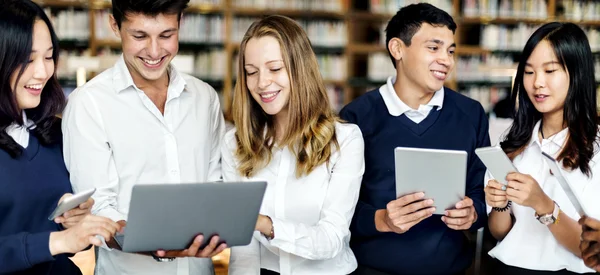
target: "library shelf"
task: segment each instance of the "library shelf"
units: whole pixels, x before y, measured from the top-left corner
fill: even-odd
[[[551,22],[547,19],[527,18],[503,18],[481,17],[463,17],[456,20],[459,25],[472,24],[470,25],[477,24],[497,24],[514,25],[522,23],[529,24],[541,24]]]
[[[394,14],[380,13],[373,13],[365,11],[353,11],[355,12],[351,12],[349,17],[354,20],[364,20],[377,21],[386,22],[392,18]]]
[[[386,52],[387,50],[385,46],[377,44],[349,44],[347,48],[349,52],[353,53],[362,54],[367,54],[377,52]]]
[[[236,16],[259,17],[267,15],[282,15],[294,18],[304,18],[327,19],[332,19],[343,20],[346,16],[346,14],[342,12],[331,11],[311,10],[284,9],[265,9],[234,7],[232,10],[233,15]]]
[[[89,4],[88,0],[35,0],[33,1],[43,7],[65,8],[86,8]]]
[[[73,48],[80,49],[84,49],[89,48],[89,40],[67,39],[59,39],[59,45],[61,49],[75,49]]]

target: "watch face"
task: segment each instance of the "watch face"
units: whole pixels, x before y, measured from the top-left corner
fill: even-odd
[[[541,217],[540,216],[539,220],[542,224],[547,225],[552,224],[554,222],[554,218],[550,215],[545,215]]]

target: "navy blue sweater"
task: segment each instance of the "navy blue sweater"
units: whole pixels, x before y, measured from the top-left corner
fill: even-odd
[[[64,164],[62,152],[60,144],[49,146],[41,145],[35,135],[30,135],[29,145],[20,157],[13,159],[5,150],[0,150],[0,274],[59,274],[63,275],[82,274],[68,257],[73,255],[64,254],[53,257],[49,250],[49,237],[51,232],[60,230],[59,225],[47,219],[56,206],[58,201],[63,194],[72,192],[68,173]]]
[[[468,152],[466,195],[472,199],[479,218],[470,229],[475,230],[486,224],[487,219],[483,188],[485,167],[474,153],[476,148],[490,145],[488,130],[488,121],[482,106],[475,101],[446,88],[442,110],[434,109],[421,123],[416,124],[404,115],[397,117],[390,115],[378,88],[369,92],[353,101],[341,111],[341,117],[346,121],[357,124],[363,133],[365,145],[365,170],[359,199],[351,226],[352,237],[351,246],[360,264],[392,274],[410,275],[415,274],[452,274],[464,270],[470,266],[474,251],[468,244],[463,232],[449,229],[438,214],[422,221],[403,234],[377,232],[374,221],[375,211],[386,208],[387,203],[395,199],[394,147],[413,147],[437,149],[462,150]]]

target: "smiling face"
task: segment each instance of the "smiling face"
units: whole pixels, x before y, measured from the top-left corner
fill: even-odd
[[[40,104],[42,91],[44,86],[54,73],[53,46],[49,29],[45,22],[41,20],[36,20],[33,27],[32,50],[28,63],[23,73],[17,81],[19,69],[12,73],[11,80],[11,87],[13,87],[19,109],[23,110],[35,108]]]
[[[286,116],[291,89],[290,86],[290,78],[283,60],[281,48],[278,42],[274,37],[268,36],[257,38],[252,38],[247,42],[244,54],[244,67],[247,87],[255,101],[259,104],[265,113],[282,118]]]
[[[455,45],[453,32],[446,26],[437,27],[424,22],[412,38],[410,47],[401,42],[401,58],[397,62],[397,66],[401,81],[407,82],[407,86],[424,93],[432,93],[441,89],[444,83],[455,64],[454,57]]]
[[[147,81],[155,81],[167,76],[167,70],[170,63],[177,53],[179,44],[178,40],[179,22],[177,14],[159,14],[153,17],[142,14],[127,14],[126,18],[122,22],[120,29],[115,20],[111,16],[111,25],[115,33],[121,38],[123,54],[125,62],[133,78],[134,82]]]
[[[536,46],[527,61],[524,72],[523,80],[523,84],[531,101],[536,109],[543,114],[550,114],[563,111],[565,102],[569,88],[569,76],[567,70],[561,64],[555,54],[551,45],[547,40],[543,40]]]

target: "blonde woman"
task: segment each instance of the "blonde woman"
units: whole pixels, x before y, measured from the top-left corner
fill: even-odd
[[[233,119],[236,127],[227,133],[222,151],[223,156],[223,175],[225,181],[248,180],[266,180],[268,184],[252,241],[249,246],[233,248],[228,274],[349,274],[358,266],[349,245],[350,236],[349,227],[357,201],[364,168],[364,146],[361,132],[356,125],[342,123],[330,108],[328,97],[318,68],[318,64],[307,35],[295,21],[283,16],[270,16],[252,24],[241,42],[239,64],[233,104]]]

